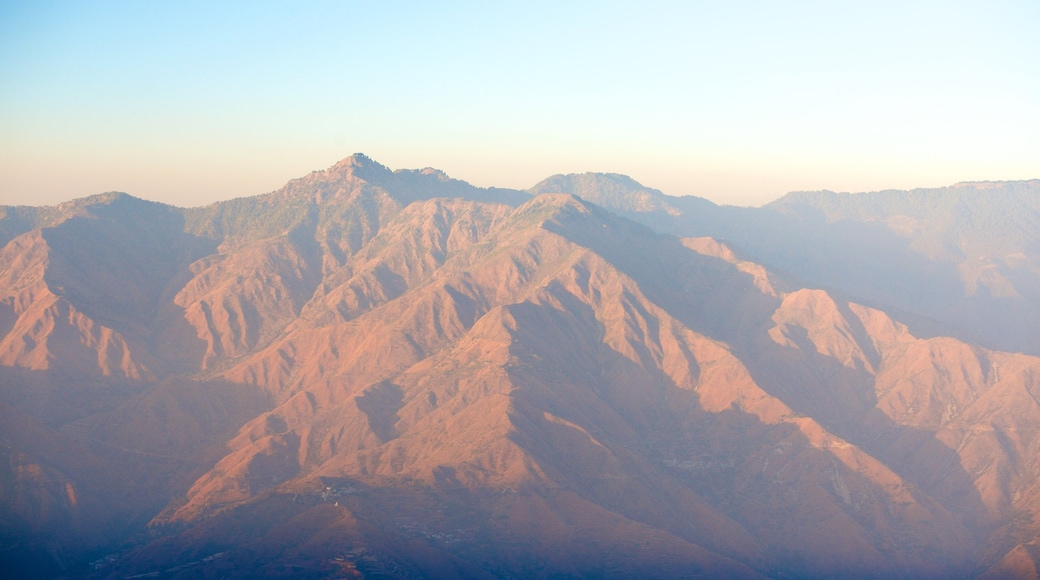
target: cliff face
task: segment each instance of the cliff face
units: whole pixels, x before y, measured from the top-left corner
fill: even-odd
[[[257,574],[442,576],[633,575],[784,576],[968,576],[1029,565],[1038,531],[1038,358],[982,348],[947,336],[922,337],[885,311],[772,271],[716,239],[661,234],[570,194],[478,189],[433,170],[393,172],[363,156],[354,156],[269,194],[186,211],[109,193],[53,208],[7,208],[0,230],[11,235],[0,255],[0,523],[5,565],[24,572],[122,576],[177,570],[216,575]],[[685,206],[657,204],[652,189],[626,201],[624,187],[604,190],[627,211],[682,217]],[[597,179],[571,176],[545,185],[596,198]]]

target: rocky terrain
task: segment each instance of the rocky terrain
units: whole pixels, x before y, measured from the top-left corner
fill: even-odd
[[[643,577],[1036,577],[1040,534],[1040,342],[1033,323],[1039,297],[1036,183],[969,184],[946,189],[870,194],[792,194],[764,208],[725,208],[697,198],[671,198],[619,175],[554,176],[525,191],[477,188],[432,169],[392,171],[360,154],[266,194],[187,210],[108,193],[46,208],[0,207],[0,567],[20,577]]]

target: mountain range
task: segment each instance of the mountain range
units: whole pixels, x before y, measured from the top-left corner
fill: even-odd
[[[23,577],[723,577],[1037,577],[1040,558],[1040,181],[963,183],[946,188],[852,194],[793,192],[762,208],[719,206],[701,198],[668,196],[618,174],[554,175],[526,191],[475,187],[433,169],[392,171],[359,153],[269,193],[186,210],[111,192],[47,207],[0,207],[0,567]]]

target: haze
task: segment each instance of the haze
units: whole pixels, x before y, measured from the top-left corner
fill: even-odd
[[[1040,82],[1036,73],[1038,5],[1032,2],[877,2],[841,7],[828,3],[607,3],[488,5],[477,3],[312,3],[290,8],[250,3],[101,3],[5,2],[0,8],[0,203],[41,205],[114,189],[185,207],[273,190],[292,178],[326,166],[354,151],[364,151],[392,168],[434,166],[477,185],[525,188],[553,173],[619,171],[672,195],[699,195],[721,203],[760,204],[790,190],[829,189],[854,191],[948,185],[962,180],[1035,178],[1040,157]]]

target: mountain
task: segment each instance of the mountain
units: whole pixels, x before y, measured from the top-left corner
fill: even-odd
[[[849,194],[829,192],[793,192],[762,208],[722,207],[697,197],[671,197],[624,177],[607,173],[550,177],[531,188],[530,193],[572,193],[661,231],[681,236],[708,236],[726,241],[750,259],[805,280],[809,284],[851,295],[873,306],[901,314],[923,336],[951,334],[994,349],[1040,355],[1040,336],[1034,330],[1040,323],[1040,279],[1037,274],[1040,257],[1040,180],[1009,182],[969,182],[943,188]]]
[[[969,331],[974,338],[994,348],[1040,354],[1040,338],[1035,331],[1040,321],[1040,212],[1040,181],[962,183],[946,188],[879,192],[851,195],[826,192],[789,194],[770,205],[771,209],[805,222],[825,222],[829,240],[844,249],[828,263],[829,285],[846,276],[851,268],[836,267],[841,258],[855,258],[850,249],[867,239],[889,237],[891,245],[900,247],[897,254],[886,253],[883,246],[875,245],[878,257],[848,290],[873,297],[902,309],[920,312]],[[895,276],[904,280],[902,285],[891,284]]]
[[[528,192],[477,188],[433,170],[392,171],[360,154],[266,194],[185,210],[109,193],[50,208],[4,208],[0,231],[9,238],[0,254],[0,564],[22,576],[115,577],[173,576],[430,577],[628,576],[647,577],[968,577],[1029,572],[1040,531],[1040,465],[1037,461],[1040,357],[985,348],[952,336],[927,335],[851,292],[806,282],[798,271],[760,264],[746,247],[704,235],[678,237],[666,231],[750,215],[753,219],[805,221],[781,205],[754,213],[661,194],[618,175],[554,176]]]

